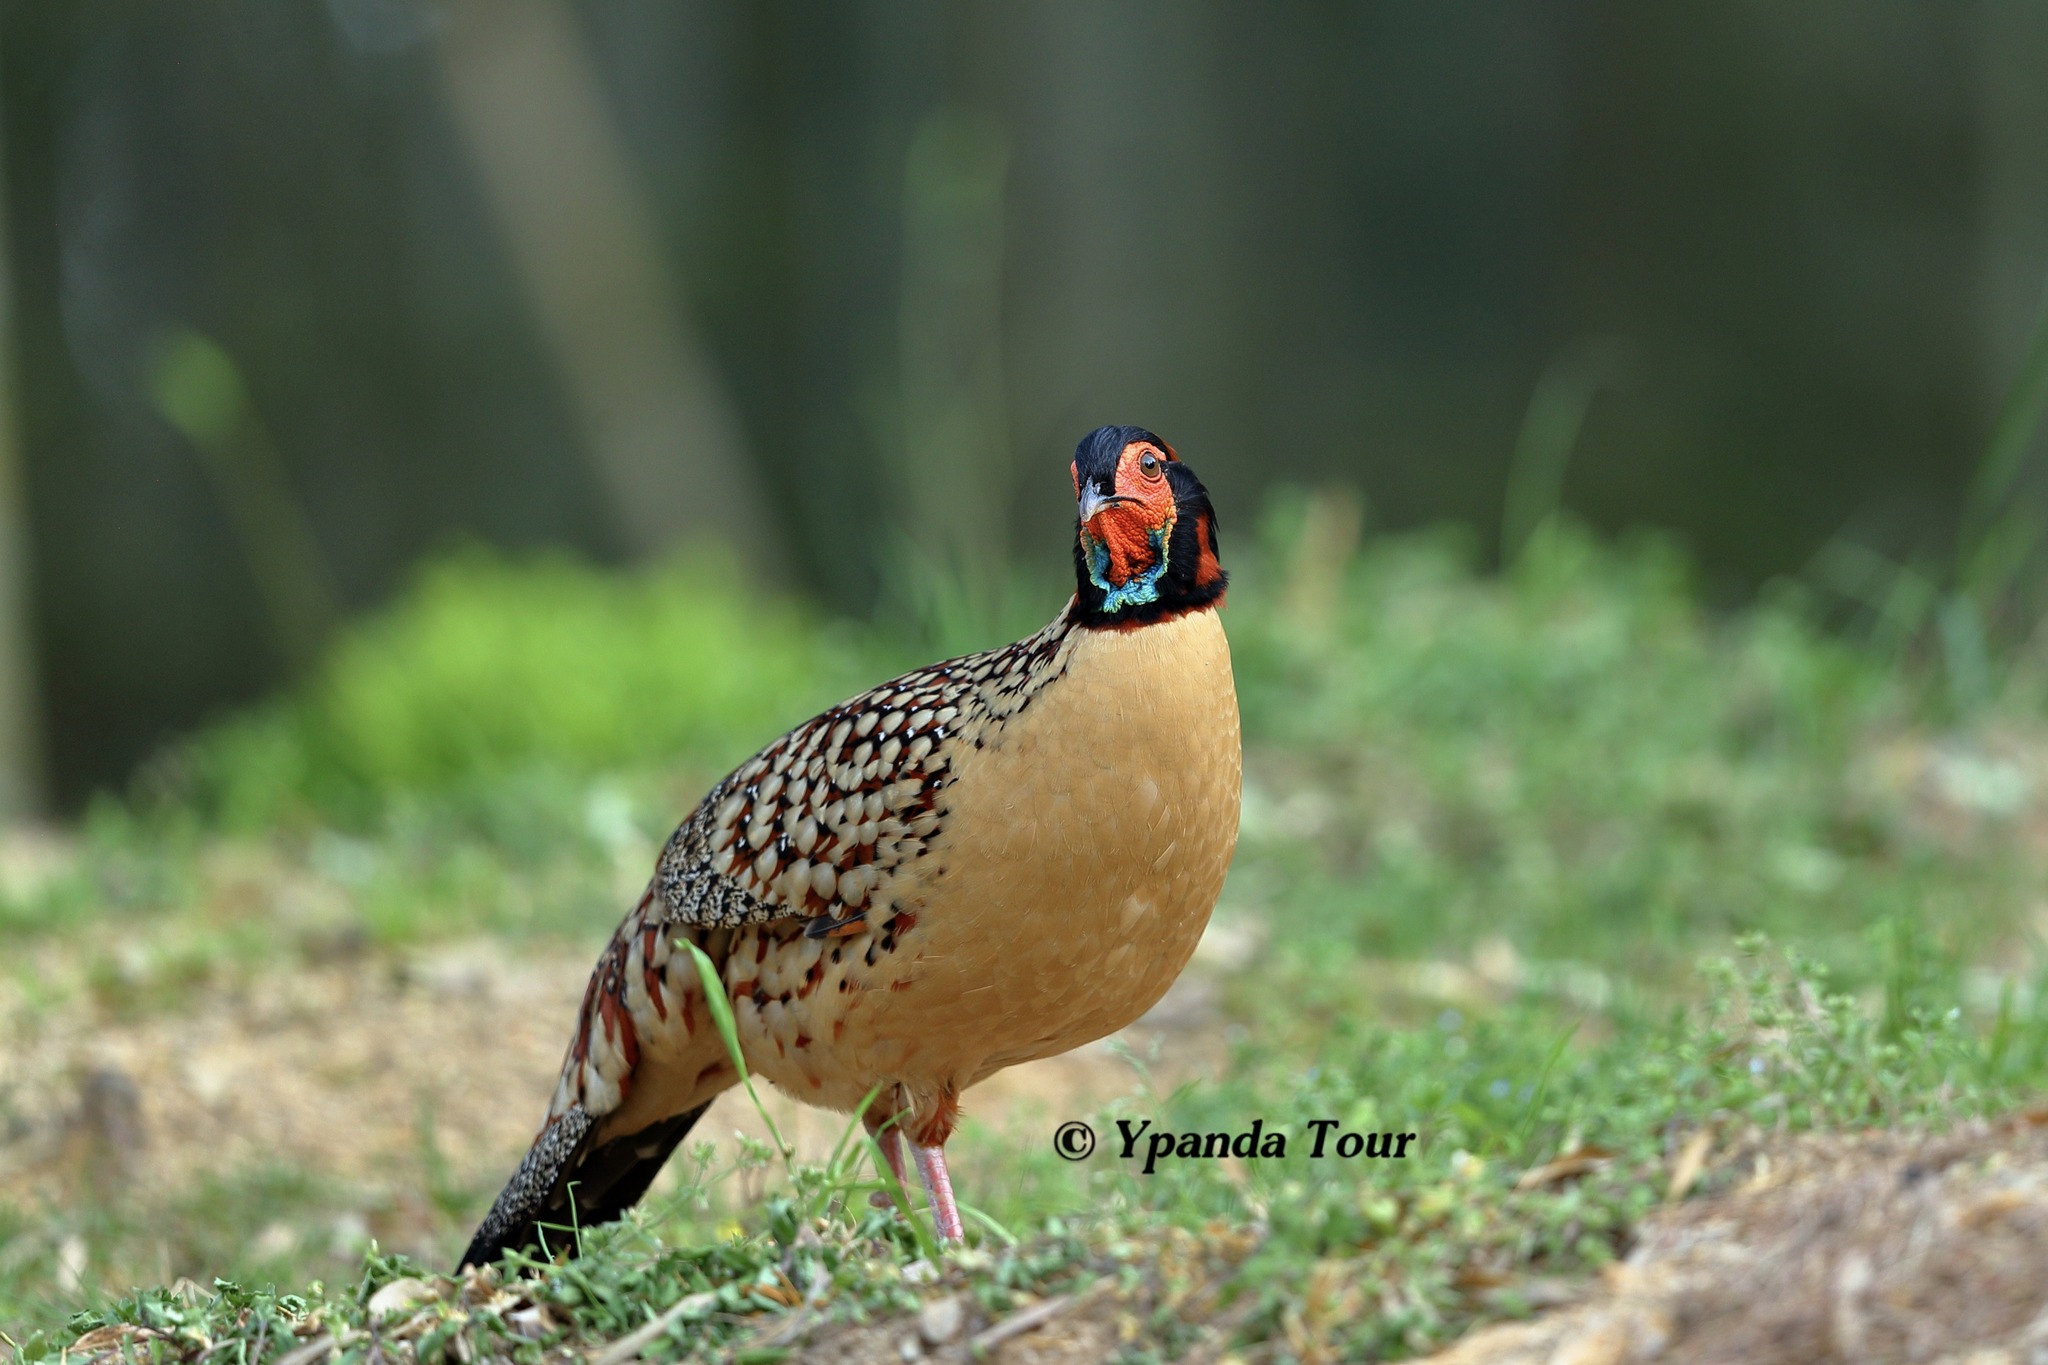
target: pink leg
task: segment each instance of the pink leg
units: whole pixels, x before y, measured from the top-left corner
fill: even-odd
[[[893,1124],[874,1136],[899,1186],[908,1191],[908,1179],[904,1165],[902,1151],[903,1141],[897,1127]],[[870,1200],[872,1206],[880,1208],[893,1206],[894,1195],[886,1189],[872,1193]]]
[[[928,1197],[936,1229],[942,1241],[959,1242],[963,1241],[963,1225],[954,1197],[942,1147],[925,1147],[912,1142],[912,1147]]]

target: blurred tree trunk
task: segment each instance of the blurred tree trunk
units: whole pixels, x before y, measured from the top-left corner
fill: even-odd
[[[5,143],[0,138],[0,819],[16,819],[37,813],[43,806],[43,779],[39,716],[34,682],[36,657],[27,590],[27,522],[16,432],[14,390],[12,263],[8,248]]]
[[[978,111],[945,110],[931,116],[915,131],[906,158],[903,218],[904,243],[899,317],[901,436],[890,445],[898,461],[898,490],[908,535],[953,574],[987,573],[1009,561],[1008,505],[1016,476],[1011,457],[1002,354],[1003,217],[1007,146],[999,125]]]
[[[2027,362],[2048,305],[2048,165],[2048,83],[2040,78],[2048,57],[2048,8],[1992,0],[1981,7],[1979,20],[1980,176],[1981,235],[1978,240],[1981,354],[1978,399],[1987,430],[1998,421]],[[1978,471],[1997,487],[1978,489],[1978,498],[1997,500],[2010,494],[2043,449],[2041,433],[2032,429],[2024,447],[2007,452],[2009,468]]]
[[[779,557],[762,551],[769,531],[749,471],[741,428],[718,376],[683,312],[681,293],[665,262],[649,206],[606,109],[605,96],[575,19],[557,0],[457,0],[438,50],[448,98],[502,232],[515,273],[528,297],[580,424],[586,445],[632,552],[649,554],[686,535],[715,534],[749,551],[750,560],[770,568]]]

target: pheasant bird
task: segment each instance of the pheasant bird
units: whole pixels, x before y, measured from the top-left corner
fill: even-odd
[[[905,1189],[902,1148],[907,1139],[941,1237],[963,1237],[943,1151],[968,1088],[1007,1066],[1065,1052],[1130,1024],[1159,999],[1187,963],[1209,919],[1236,842],[1240,797],[1239,719],[1228,648],[1218,614],[1226,588],[1209,497],[1193,471],[1155,434],[1131,426],[1099,428],[1079,442],[1071,468],[1077,504],[1075,596],[1045,628],[1013,645],[920,668],[833,707],[777,739],[713,787],[664,847],[647,889],[598,959],[543,1128],[477,1232],[463,1263],[481,1265],[538,1240],[538,1228],[615,1219],[641,1197],[670,1154],[718,1094],[738,1082],[685,939],[718,964],[748,1068],[810,1104],[861,1115]]]

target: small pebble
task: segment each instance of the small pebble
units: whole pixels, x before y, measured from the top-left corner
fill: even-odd
[[[965,1310],[957,1295],[927,1302],[919,1312],[918,1327],[919,1335],[927,1346],[936,1348],[957,1339],[963,1332],[965,1325]]]

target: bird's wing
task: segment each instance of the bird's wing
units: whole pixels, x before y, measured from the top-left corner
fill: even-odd
[[[813,937],[855,931],[873,904],[887,904],[887,890],[897,871],[925,854],[947,815],[944,791],[961,746],[976,743],[985,729],[1015,713],[1057,668],[1068,620],[1065,613],[1045,630],[1015,645],[918,669],[832,708],[783,736],[722,780],[672,836],[659,859],[653,886],[672,923],[713,929],[786,918],[802,918]]]

